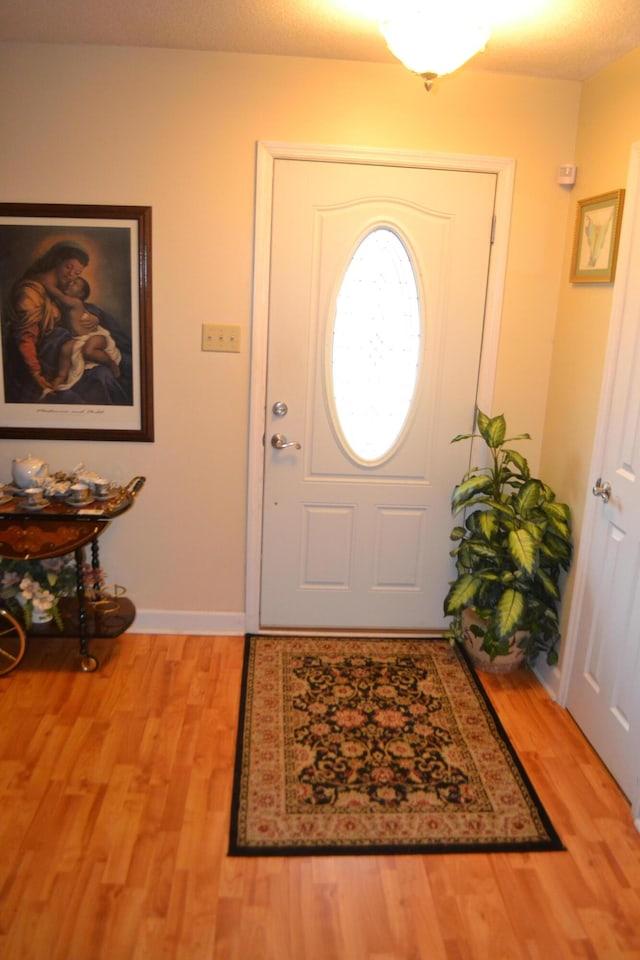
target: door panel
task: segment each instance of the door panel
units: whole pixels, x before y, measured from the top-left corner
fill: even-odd
[[[450,496],[453,486],[467,467],[468,451],[449,443],[453,435],[471,429],[476,395],[496,183],[496,174],[295,160],[277,160],[274,172],[263,513],[261,626],[373,629],[423,629],[443,626],[442,605],[449,577]],[[422,316],[421,359],[413,406],[400,441],[378,463],[361,463],[342,442],[330,397],[332,328],[338,290],[356,248],[369,231],[382,224],[397,233],[409,253],[417,280]],[[301,445],[275,449],[270,442],[276,432]],[[277,401],[287,404],[285,416],[273,411]]]

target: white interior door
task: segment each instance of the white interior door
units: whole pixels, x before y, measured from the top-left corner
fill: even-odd
[[[612,320],[607,378],[603,396],[593,481],[600,479],[585,525],[577,601],[572,613],[575,650],[566,705],[640,815],[640,489],[640,273],[637,266],[640,261],[640,145],[635,146],[625,208]]]
[[[453,435],[471,429],[476,397],[497,178],[495,173],[282,159],[275,161],[271,234],[260,616],[261,627],[381,629],[425,629],[443,626],[442,603],[450,576],[450,497],[453,486],[468,467],[468,447],[449,444]],[[415,280],[419,310],[419,347],[415,389],[396,441],[371,461],[346,442],[340,411],[336,407],[333,355],[336,309],[344,278],[363,239],[382,227],[394,235],[407,253]],[[275,449],[270,442],[277,434],[298,445]],[[388,325],[401,348],[401,332],[390,312]]]

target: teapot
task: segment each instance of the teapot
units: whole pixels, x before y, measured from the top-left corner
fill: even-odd
[[[15,485],[23,489],[30,487],[43,485],[48,475],[48,464],[38,458],[32,457],[30,453],[26,458],[12,460],[12,475]]]

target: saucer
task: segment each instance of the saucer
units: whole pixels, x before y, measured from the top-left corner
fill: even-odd
[[[85,499],[80,500],[69,497],[66,499],[66,503],[74,507],[81,507],[89,505],[93,502],[93,498],[89,497]]]
[[[45,508],[48,504],[46,500],[42,502],[35,504],[29,504],[27,503],[23,504],[23,509],[36,512]]]
[[[13,496],[12,494],[2,494],[4,495],[0,495],[0,505],[3,505],[11,500]]]

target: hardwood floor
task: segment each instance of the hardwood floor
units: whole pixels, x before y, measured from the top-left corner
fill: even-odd
[[[491,960],[640,960],[640,837],[633,825],[628,804],[568,715],[550,700],[531,674],[486,678],[486,685],[513,742],[568,851],[562,853],[372,857],[235,859],[225,857],[243,645],[242,638],[127,635],[91,645],[103,664],[99,672],[87,676],[78,671],[76,641],[33,640],[19,669],[0,679],[0,957],[9,960]]]

